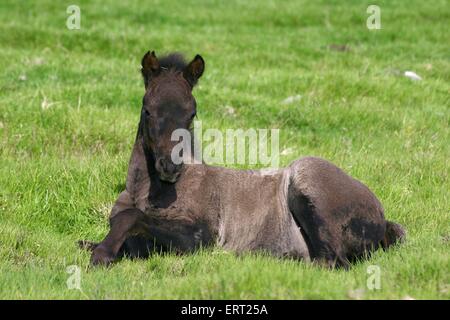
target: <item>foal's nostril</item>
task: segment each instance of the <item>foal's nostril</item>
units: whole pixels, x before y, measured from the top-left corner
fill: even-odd
[[[176,166],[171,162],[167,162],[166,165],[165,169],[166,173],[170,174],[174,174],[176,171]]]
[[[165,171],[165,163],[163,158],[157,158],[155,165],[155,166],[157,170],[157,171],[161,172]]]
[[[181,165],[176,165],[169,159],[161,157],[162,158],[158,158],[156,164],[156,169],[161,172],[172,175],[176,173],[181,169]]]

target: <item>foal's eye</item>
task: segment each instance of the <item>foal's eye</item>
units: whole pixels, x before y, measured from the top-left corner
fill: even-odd
[[[196,116],[196,111],[194,111],[191,116],[191,120],[192,119]]]
[[[148,110],[144,109],[144,114],[146,117],[150,117],[150,112],[149,114]]]

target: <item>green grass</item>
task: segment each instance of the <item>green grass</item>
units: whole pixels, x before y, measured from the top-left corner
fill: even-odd
[[[251,1],[154,1],[76,1],[81,8],[81,30],[71,31],[66,28],[66,7],[75,1],[27,1],[2,0],[0,7],[0,299],[100,298],[161,298],[342,299],[359,297],[371,299],[450,298],[450,202],[449,198],[450,116],[450,54],[448,28],[450,13],[448,1],[380,1],[382,30],[369,31],[366,27],[368,1],[288,1],[276,6],[275,2]],[[370,260],[356,264],[350,271],[331,271],[292,261],[282,261],[262,255],[236,256],[217,249],[206,250],[187,256],[159,255],[144,261],[123,261],[109,269],[89,269],[89,254],[81,251],[74,244],[79,239],[101,240],[108,230],[107,215],[125,181],[127,165],[136,130],[143,90],[139,67],[140,59],[148,48],[160,53],[174,50],[185,52],[189,58],[200,52],[207,62],[206,72],[195,91],[199,116],[205,128],[280,128],[281,149],[292,148],[294,152],[280,158],[283,166],[300,156],[317,155],[328,159],[368,185],[384,204],[387,218],[402,224],[408,229],[408,242],[387,252],[377,251]],[[81,269],[81,292],[67,289],[68,265],[78,265]],[[381,290],[367,290],[368,265],[378,265],[381,269]],[[398,74],[406,70],[416,71],[424,80],[415,82]],[[301,101],[286,106],[281,103],[286,97],[302,95]],[[330,44],[347,44],[351,50],[343,52],[331,50]],[[235,111],[234,115],[225,112],[230,105]]]

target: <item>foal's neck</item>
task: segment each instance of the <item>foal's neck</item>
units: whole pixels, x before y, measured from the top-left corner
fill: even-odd
[[[163,182],[160,179],[155,167],[155,157],[153,152],[145,142],[142,123],[140,121],[128,169],[128,173],[126,187],[127,190],[135,201],[142,201],[143,198],[148,198],[149,202],[163,207],[170,204],[171,201],[175,200],[177,196],[176,193],[175,184]],[[194,147],[195,146],[193,133],[191,130],[191,154],[193,158],[195,156]]]

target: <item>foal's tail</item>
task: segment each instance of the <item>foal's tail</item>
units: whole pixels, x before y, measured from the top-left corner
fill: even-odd
[[[384,249],[386,249],[392,245],[396,243],[401,243],[405,241],[406,235],[406,231],[403,226],[397,223],[389,221],[386,221],[386,229],[384,239],[383,238],[382,245]]]

